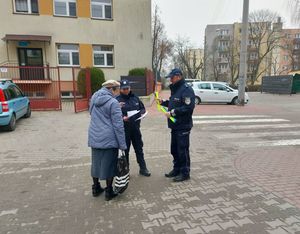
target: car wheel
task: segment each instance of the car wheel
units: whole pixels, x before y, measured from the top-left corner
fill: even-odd
[[[14,114],[13,114],[9,123],[9,125],[7,125],[6,130],[10,131],[14,131],[16,128],[16,118]]]
[[[24,114],[24,118],[30,118],[31,116],[31,109],[29,104],[27,110],[27,111],[25,115]]]
[[[195,104],[198,105],[201,103],[201,99],[199,97],[195,97]]]
[[[234,105],[238,105],[239,104],[238,99],[238,97],[236,97],[232,100],[231,104]]]

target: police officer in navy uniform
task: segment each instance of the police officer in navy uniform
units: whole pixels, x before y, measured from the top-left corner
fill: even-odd
[[[141,120],[136,120],[141,117],[141,115],[145,114],[146,110],[144,105],[141,101],[136,95],[132,93],[129,80],[122,80],[120,88],[120,94],[117,98],[121,106],[122,110],[126,137],[127,149],[125,153],[128,163],[129,161],[129,153],[131,144],[133,145],[136,155],[137,161],[139,165],[140,169],[139,173],[144,176],[148,177],[152,175],[147,168],[146,163],[144,157],[143,146],[142,135],[140,130],[140,126]],[[128,111],[133,111],[136,110],[141,112],[129,118],[128,117]]]
[[[173,178],[173,182],[179,182],[184,181],[190,179],[190,155],[189,151],[190,141],[190,133],[193,126],[193,122],[192,117],[195,106],[195,95],[193,90],[185,81],[182,76],[181,70],[174,68],[166,78],[170,78],[171,83],[170,87],[171,91],[171,98],[167,101],[160,100],[161,104],[162,105],[167,107],[169,111],[165,114],[168,118],[168,126],[171,130],[171,153],[174,159],[173,162],[173,170],[164,175],[169,178]],[[170,117],[174,117],[176,119],[175,123],[170,120]]]

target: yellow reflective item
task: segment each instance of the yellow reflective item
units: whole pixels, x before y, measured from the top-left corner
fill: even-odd
[[[158,112],[159,111],[163,113],[167,113],[168,112],[167,108],[161,105],[159,100],[160,100],[158,92],[155,92],[155,98],[157,105]],[[175,118],[171,116],[170,119],[174,124],[176,121],[176,119]]]

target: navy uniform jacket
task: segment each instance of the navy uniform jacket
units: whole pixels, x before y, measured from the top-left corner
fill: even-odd
[[[117,99],[120,103],[122,102],[126,104],[121,108],[122,110],[123,117],[126,116],[127,116],[128,111],[139,110],[141,112],[131,117],[128,122],[125,122],[124,120],[124,124],[125,128],[136,127],[140,127],[140,122],[142,121],[136,121],[136,119],[140,118],[146,111],[145,107],[143,103],[136,95],[131,92],[130,91],[129,95],[122,95],[122,94],[117,97]]]
[[[173,130],[190,130],[193,126],[193,122],[192,117],[195,106],[195,95],[193,89],[186,83],[184,79],[183,79],[175,83],[170,85],[171,92],[171,96],[169,100],[162,103],[162,105],[168,107],[168,111],[170,111],[172,115],[176,120],[176,123],[173,123],[169,118],[168,123],[168,127],[172,129]]]

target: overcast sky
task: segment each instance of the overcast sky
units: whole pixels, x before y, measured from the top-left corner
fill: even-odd
[[[166,27],[167,33],[170,38],[174,39],[179,35],[189,37],[195,46],[203,47],[204,41],[204,32],[207,24],[220,24],[233,23],[241,20],[242,16],[243,0],[153,0],[153,3],[159,5],[162,20]],[[282,16],[285,23],[283,27],[294,27],[291,23],[288,5],[289,0],[250,0],[250,11],[261,9],[269,9],[276,12]]]

